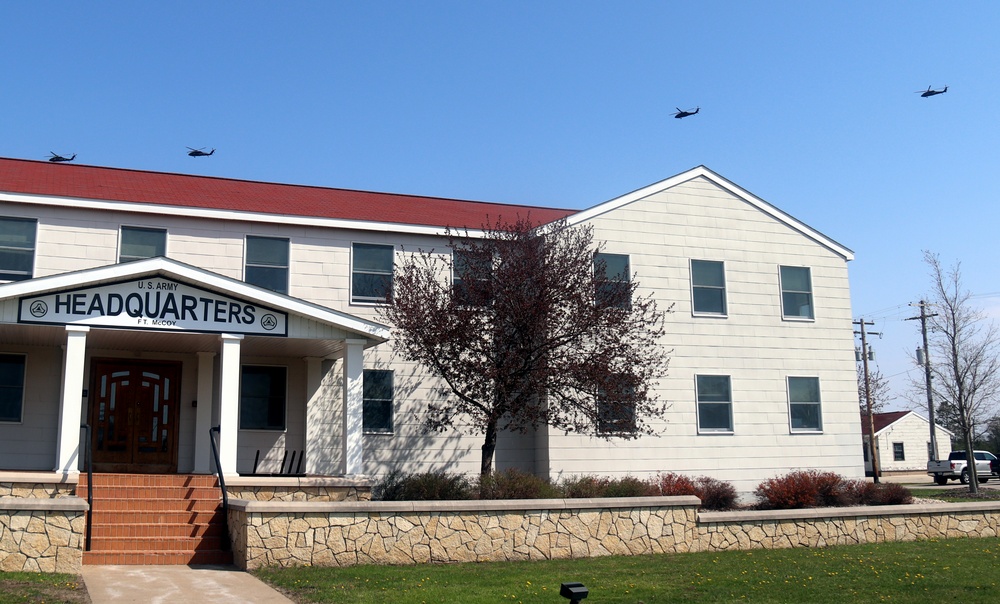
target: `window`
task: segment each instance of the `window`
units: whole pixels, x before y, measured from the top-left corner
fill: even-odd
[[[393,398],[394,394],[393,383],[393,370],[364,370],[363,377],[363,429],[365,433],[391,434],[393,430]]]
[[[488,290],[492,273],[492,258],[484,252],[477,252],[466,250],[453,250],[453,287],[456,300],[461,304],[469,306],[488,306],[492,296]]]
[[[698,428],[700,432],[733,432],[733,425],[731,387],[730,377],[721,375],[697,375],[696,379]]]
[[[782,304],[782,313],[784,318],[814,319],[810,271],[809,267],[798,267],[780,266],[780,273]]]
[[[692,306],[693,314],[718,315],[723,316],[727,314],[724,268],[722,261],[691,260]]]
[[[240,428],[250,430],[276,430],[283,431],[285,427],[286,389],[286,367],[254,366],[247,365],[242,367],[240,399]]]
[[[893,450],[893,455],[894,461],[905,461],[904,443],[900,442],[892,442]]]
[[[635,432],[636,428],[636,416],[635,403],[633,399],[634,388],[624,382],[611,387],[609,396],[609,389],[601,388],[598,394],[597,403],[598,418],[597,429],[599,434],[623,434]],[[612,396],[617,392],[622,396]]]
[[[788,389],[790,409],[791,428],[793,432],[804,431],[818,431],[822,430],[819,379],[815,377],[788,377]]]
[[[391,294],[392,288],[393,266],[393,246],[372,244],[354,243],[353,247],[352,262],[352,288],[351,301],[355,303],[378,303],[385,302]]]
[[[595,304],[600,307],[630,308],[630,283],[629,255],[598,253],[594,255],[595,289]]]
[[[25,359],[24,355],[0,354],[0,422],[20,422],[22,417],[25,365]]]
[[[166,256],[166,230],[157,229],[122,226],[119,259],[120,263],[162,256]]]
[[[932,444],[929,440],[927,443],[927,450],[928,458],[927,456],[928,461],[935,460],[936,458],[935,453],[933,449]]]
[[[246,236],[246,249],[245,282],[283,294],[288,294],[289,243],[288,239],[251,236]]]
[[[863,461],[867,463],[868,461],[869,463],[869,447],[866,441],[863,446]]]
[[[33,265],[36,237],[36,221],[32,219],[10,218],[0,218],[0,280],[17,281],[30,279],[33,275]]]

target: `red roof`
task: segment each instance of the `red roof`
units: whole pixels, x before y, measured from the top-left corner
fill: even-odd
[[[577,211],[561,209],[316,187],[81,165],[59,164],[49,162],[0,158],[0,192],[173,206],[230,211],[290,215],[308,217],[475,229],[502,218],[509,221],[519,217],[528,217],[541,224],[569,216]]]
[[[897,421],[913,411],[904,411],[877,413],[872,414],[875,432],[877,433],[889,425]],[[868,417],[867,413],[862,413],[861,416],[862,425],[864,434],[868,434]]]

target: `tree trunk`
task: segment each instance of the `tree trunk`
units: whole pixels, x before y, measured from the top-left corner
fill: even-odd
[[[481,476],[487,476],[491,474],[493,461],[497,440],[497,424],[496,420],[490,420],[486,427],[484,442],[482,446],[481,469]]]
[[[979,490],[978,483],[978,474],[973,446],[972,429],[970,426],[965,432],[965,440],[967,463],[967,470],[969,474],[969,491],[973,494],[978,494]]]

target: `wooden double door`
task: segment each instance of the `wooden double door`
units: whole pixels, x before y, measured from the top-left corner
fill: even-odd
[[[90,392],[90,424],[93,430],[92,443],[92,457],[95,470],[103,472],[151,473],[174,473],[177,469],[177,449],[181,364],[172,362],[155,362],[124,359],[95,359],[92,363],[92,376]]]

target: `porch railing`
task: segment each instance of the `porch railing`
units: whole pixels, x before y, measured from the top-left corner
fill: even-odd
[[[223,521],[223,537],[221,546],[223,550],[230,550],[230,539],[228,525],[228,511],[229,507],[227,490],[223,473],[221,469],[221,464],[219,450],[219,446],[216,441],[215,432],[221,434],[221,426],[210,427],[210,441],[217,474],[221,491],[222,501]]]
[[[85,468],[87,472],[87,498],[88,506],[86,514],[85,551],[91,551],[92,528],[93,498],[93,465],[91,452],[92,450],[92,427],[88,424],[84,424],[80,426],[84,433],[84,442],[82,447],[83,451]]]

